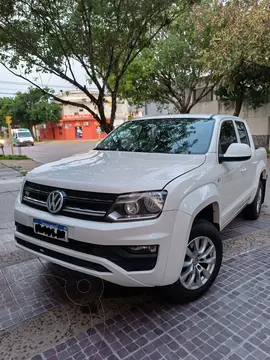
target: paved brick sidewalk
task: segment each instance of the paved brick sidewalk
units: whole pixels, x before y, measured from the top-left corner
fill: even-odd
[[[270,248],[268,247],[239,257],[224,264],[218,281],[207,295],[194,303],[183,306],[173,306],[151,301],[123,312],[115,317],[100,324],[34,357],[33,360],[50,359],[91,359],[100,360],[104,359],[113,360],[121,359],[132,360],[138,359],[149,360],[164,359],[171,360],[176,359],[197,360],[217,360],[221,359],[238,360],[242,359],[251,360],[270,359],[270,266],[269,262]]]
[[[112,360],[123,359],[138,359],[151,360],[162,359],[209,360],[222,359],[237,360],[242,359],[251,360],[270,359],[270,265],[268,259],[270,255],[270,217],[265,215],[255,222],[244,221],[240,216],[223,232],[225,262],[220,275],[211,291],[201,299],[194,303],[183,306],[174,306],[164,303],[154,290],[124,289],[43,261],[15,247],[13,236],[14,227],[13,218],[14,201],[18,193],[19,184],[8,184],[8,189],[0,194],[0,359],[8,360],[41,359],[59,360],[106,359]],[[258,249],[243,255],[238,255],[253,249]]]

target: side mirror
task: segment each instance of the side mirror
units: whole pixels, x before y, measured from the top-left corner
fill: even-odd
[[[251,148],[247,144],[237,143],[232,143],[228,148],[225,154],[223,155],[219,155],[219,161],[220,163],[229,162],[236,162],[245,161],[250,159],[252,155]]]

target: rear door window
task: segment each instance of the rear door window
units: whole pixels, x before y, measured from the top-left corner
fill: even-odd
[[[226,152],[229,146],[233,143],[238,143],[237,138],[233,121],[224,121],[221,126],[219,142],[219,153],[220,155],[224,155]]]
[[[238,131],[241,143],[242,143],[246,144],[250,146],[249,136],[248,135],[246,127],[244,123],[239,121],[234,122],[236,123],[237,131]]]

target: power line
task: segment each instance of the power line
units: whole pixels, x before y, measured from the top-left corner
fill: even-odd
[[[21,86],[30,86],[30,83],[26,82],[22,82],[10,81],[0,80],[0,83],[5,84],[11,84]],[[76,88],[72,86],[60,85],[55,85],[47,84],[46,86],[58,88],[65,88],[74,89]],[[44,86],[43,84],[39,84],[37,83],[38,86]]]
[[[69,89],[73,90],[77,90],[78,89],[74,86],[68,86],[64,84],[62,85],[53,85],[49,84],[45,85],[41,83],[37,83],[37,86],[44,86],[52,88]],[[33,86],[28,82],[24,82],[10,81],[0,80],[0,83],[3,84],[9,84],[21,86]],[[91,88],[91,86],[87,89],[92,90],[96,90],[96,88],[92,86]]]

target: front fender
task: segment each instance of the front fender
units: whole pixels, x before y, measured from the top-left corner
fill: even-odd
[[[193,191],[183,198],[180,204],[179,210],[188,214],[195,218],[198,213],[210,204],[214,204],[214,222],[220,223],[220,213],[219,209],[220,197],[217,186],[213,182],[202,186]]]

